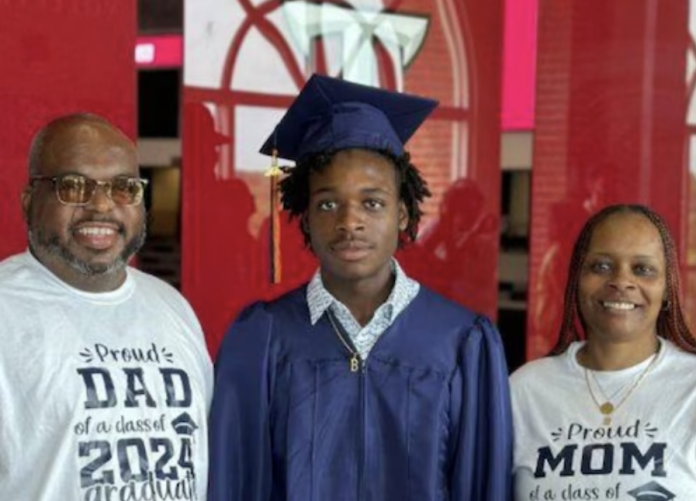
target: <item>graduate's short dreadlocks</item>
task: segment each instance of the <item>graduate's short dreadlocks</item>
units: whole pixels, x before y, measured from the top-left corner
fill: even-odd
[[[658,317],[656,329],[658,335],[671,341],[684,350],[696,354],[696,341],[686,323],[680,300],[680,278],[675,244],[662,217],[650,208],[636,204],[618,204],[606,207],[591,217],[584,225],[575,243],[569,268],[565,294],[563,318],[558,340],[549,355],[556,355],[564,352],[572,342],[583,339],[586,335],[584,323],[579,310],[578,299],[578,291],[581,272],[587,255],[591,239],[597,226],[610,217],[619,214],[635,214],[644,217],[652,223],[659,232],[664,249],[666,293],[666,302]]]
[[[426,197],[431,195],[426,182],[421,176],[418,170],[410,161],[410,155],[406,152],[401,156],[396,156],[385,150],[369,150],[384,156],[394,165],[399,189],[399,198],[405,205],[408,217],[408,224],[406,228],[400,235],[399,246],[416,239],[420,220],[423,214],[420,205]],[[300,161],[280,183],[282,205],[284,209],[288,211],[291,219],[297,217],[302,219],[309,207],[309,179],[312,172],[322,172],[332,161],[338,150],[313,154]],[[310,245],[310,236],[305,225],[301,221],[300,226],[306,245]]]

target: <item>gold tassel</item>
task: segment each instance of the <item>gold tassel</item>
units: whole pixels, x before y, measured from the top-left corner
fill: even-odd
[[[280,197],[279,182],[282,171],[278,165],[278,151],[274,148],[272,154],[272,158],[271,167],[263,174],[267,177],[270,177],[270,240],[270,279],[271,283],[276,284],[280,283],[282,274],[281,253],[280,203]]]

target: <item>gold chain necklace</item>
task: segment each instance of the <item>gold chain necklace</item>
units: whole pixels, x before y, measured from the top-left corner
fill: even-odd
[[[604,417],[603,420],[603,425],[607,426],[611,424],[612,414],[624,404],[636,389],[647,375],[655,364],[658,359],[661,347],[659,344],[657,351],[650,362],[636,378],[623,397],[615,405],[609,400],[602,403],[597,399],[590,383],[588,373],[591,371],[585,367],[584,370],[585,381],[592,399],[595,404]]]
[[[341,330],[338,328],[331,312],[328,308],[327,310],[327,314],[332,327],[337,336],[341,342],[350,354],[349,362],[350,372],[357,372],[360,367],[360,362],[361,360],[358,352],[346,340],[343,335]]]
[[[616,397],[624,392],[630,385],[631,381],[626,382],[619,388],[615,391],[609,396],[606,396],[609,394],[605,390],[597,377],[596,371],[590,370],[591,379],[599,391],[600,396],[602,396],[605,401],[614,401]]]

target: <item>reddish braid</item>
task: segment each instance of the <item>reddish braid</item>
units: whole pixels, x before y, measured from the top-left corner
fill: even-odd
[[[637,204],[618,204],[606,207],[591,217],[584,225],[574,245],[568,272],[568,278],[565,292],[563,316],[558,341],[548,355],[557,355],[564,352],[571,343],[586,338],[585,325],[579,310],[578,299],[578,292],[580,277],[591,239],[595,229],[601,222],[616,214],[635,214],[643,216],[651,222],[659,232],[664,250],[666,274],[666,302],[657,319],[657,334],[673,342],[683,350],[696,354],[696,341],[686,322],[681,303],[681,284],[675,243],[662,217],[650,208]]]

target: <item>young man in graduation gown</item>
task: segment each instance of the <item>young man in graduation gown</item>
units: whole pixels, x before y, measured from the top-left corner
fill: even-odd
[[[393,256],[401,242],[415,238],[421,213],[418,205],[430,192],[404,150],[404,144],[438,103],[431,100],[382,90],[315,75],[311,78],[261,150],[298,162],[281,184],[283,207],[298,219],[309,246],[321,264],[310,283],[273,301],[254,304],[243,312],[226,335],[217,362],[211,428],[210,501],[500,501],[509,499],[511,432],[507,371],[500,337],[489,320],[451,302],[407,277]]]

